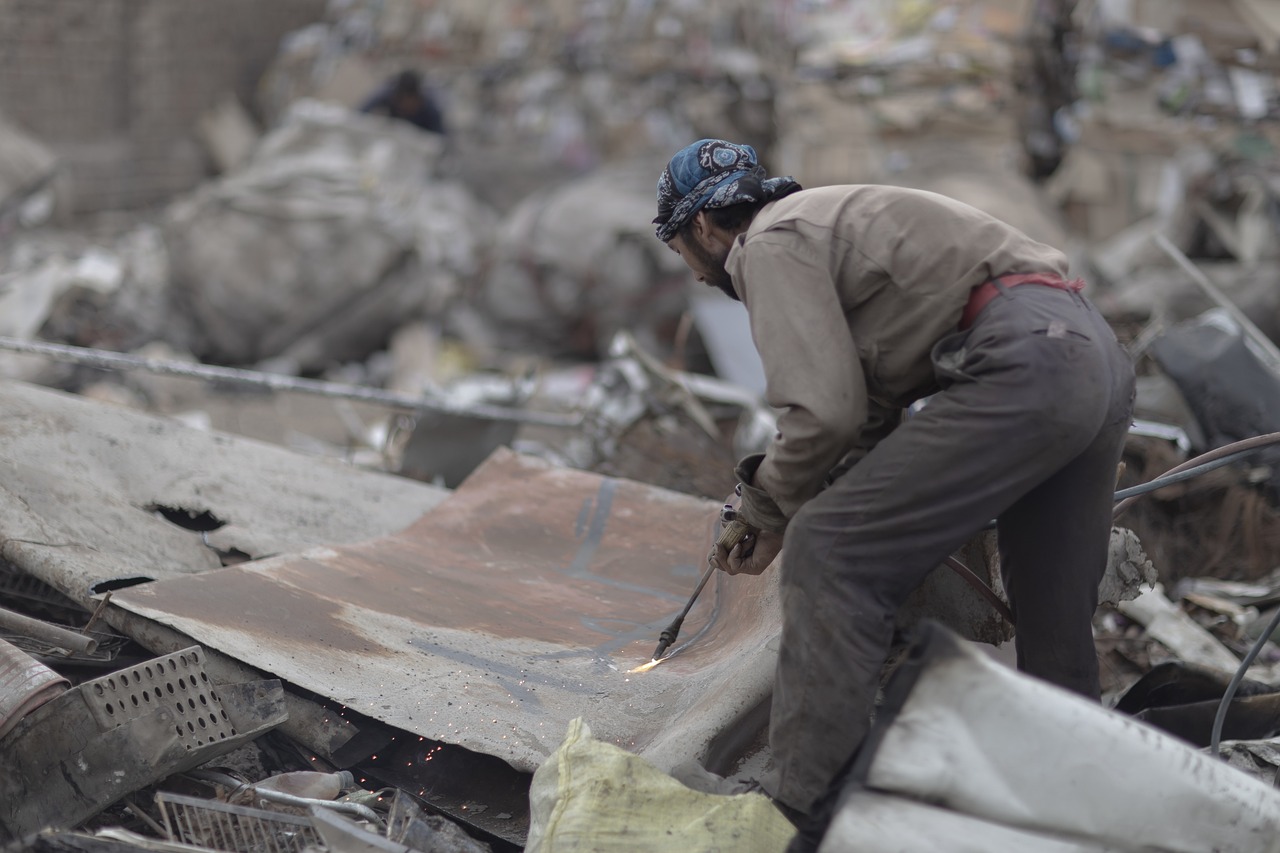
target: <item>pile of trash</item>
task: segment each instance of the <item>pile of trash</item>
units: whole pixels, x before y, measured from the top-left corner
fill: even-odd
[[[259,143],[247,164],[172,204],[164,217],[174,300],[199,333],[192,350],[202,359],[226,364],[280,359],[298,371],[314,371],[341,361],[363,359],[409,318],[441,315],[479,271],[491,225],[489,214],[466,189],[434,176],[442,145],[438,136],[419,132],[407,124],[308,101],[296,103],[282,124]]]
[[[1275,267],[1274,2],[1053,4],[1018,0],[842,0],[830,3],[343,0],[320,23],[289,35],[259,89],[266,134],[236,134],[240,108],[228,101],[204,125],[221,176],[151,214],[102,219],[92,231],[58,228],[58,165],[37,142],[0,123],[0,372],[21,382],[0,386],[0,688],[0,841],[12,852],[209,849],[231,853],[661,850],[708,847],[780,852],[794,829],[764,797],[702,790],[680,766],[745,779],[767,766],[766,723],[779,630],[776,575],[703,578],[706,548],[737,457],[766,447],[776,428],[741,307],[691,284],[683,262],[652,237],[653,183],[665,155],[700,135],[727,136],[756,145],[772,168],[810,185],[871,180],[935,189],[990,211],[1087,261],[1094,296],[1140,365],[1137,416],[1117,488],[1138,487],[1212,450],[1280,430],[1280,296]],[[1280,828],[1280,635],[1280,455],[1267,448],[1120,503],[1095,627],[1107,711],[1023,678],[957,638],[1000,645],[1012,636],[994,537],[978,536],[955,556],[976,578],[940,566],[898,616],[899,646],[870,741],[834,790],[825,849],[971,849],[1265,849]],[[405,67],[421,68],[446,107],[445,136],[351,109],[382,80]],[[658,667],[649,649],[685,603],[682,638]]]
[[[616,4],[581,0],[552,4],[512,0],[479,6],[459,0],[429,4],[369,2],[336,3],[328,19],[289,36],[263,82],[260,109],[271,120],[301,96],[315,97],[355,106],[380,80],[404,67],[421,67],[443,100],[450,133],[465,141],[457,154],[474,171],[495,170],[519,184],[519,194],[494,196],[500,208],[532,189],[529,178],[552,169],[562,175],[579,173],[599,163],[673,149],[699,134],[728,134],[761,144],[770,138],[772,94],[765,50],[777,42],[776,28],[784,10],[741,0]]]
[[[1076,98],[1056,109],[1052,124],[1066,151],[1045,189],[1062,208],[1073,231],[1095,243],[1099,272],[1114,284],[1162,259],[1146,238],[1160,232],[1192,256],[1233,260],[1248,269],[1264,268],[1275,253],[1274,182],[1280,171],[1280,137],[1275,130],[1277,23],[1276,5],[1268,0],[1235,0],[1226,2],[1080,4],[1073,26],[1074,58],[1070,87]]]
[[[777,171],[797,175],[805,185],[870,182],[889,183],[929,181],[949,174],[1019,172],[1013,69],[1019,54],[1018,39],[1029,24],[1031,4],[1007,0],[967,0],[958,4],[926,1],[907,3],[839,3],[813,7],[803,19],[804,38],[794,67],[778,96]]]

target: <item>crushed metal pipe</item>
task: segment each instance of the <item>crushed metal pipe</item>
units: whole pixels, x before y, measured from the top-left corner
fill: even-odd
[[[0,627],[18,634],[50,643],[71,652],[92,653],[97,647],[97,642],[94,638],[0,607]]]
[[[482,404],[460,404],[446,398],[399,393],[371,387],[315,380],[279,374],[147,357],[92,348],[23,340],[0,336],[0,350],[45,356],[55,360],[106,369],[135,369],[164,374],[216,381],[241,386],[305,393],[332,398],[354,400],[412,412],[432,411],[498,421],[504,421],[553,427],[573,428],[582,424],[582,415],[569,415]]]

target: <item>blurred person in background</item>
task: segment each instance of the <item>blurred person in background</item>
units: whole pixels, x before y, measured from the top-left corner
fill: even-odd
[[[420,73],[411,69],[406,69],[387,81],[371,94],[361,106],[360,112],[383,115],[406,121],[426,131],[444,135],[446,130],[443,112],[433,93],[425,86]]]

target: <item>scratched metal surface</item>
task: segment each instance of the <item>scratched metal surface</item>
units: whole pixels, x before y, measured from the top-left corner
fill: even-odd
[[[256,557],[289,553],[320,545],[354,543],[403,529],[445,498],[445,490],[247,439],[189,428],[176,421],[20,382],[0,382],[0,556],[90,609],[97,605],[90,591],[140,578],[163,578],[221,568],[219,553],[237,550]],[[226,525],[203,535],[161,519],[153,509],[158,506],[210,512]]]
[[[532,770],[559,744],[569,720],[583,715],[598,736],[637,751],[664,768],[705,753],[764,700],[770,691],[778,624],[775,575],[731,578],[717,574],[685,621],[676,654],[648,673],[627,672],[648,659],[660,631],[682,607],[698,578],[714,530],[714,503],[634,482],[566,469],[500,449],[450,497],[400,534],[120,590],[112,604],[168,625],[204,644],[406,731],[500,757],[521,770]]]

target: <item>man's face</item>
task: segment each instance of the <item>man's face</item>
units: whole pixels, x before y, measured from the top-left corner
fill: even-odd
[[[729,252],[729,247],[709,246],[703,243],[692,230],[686,229],[674,235],[667,245],[678,254],[694,274],[697,280],[719,289],[731,298],[740,301],[725,266]]]
[[[393,95],[390,112],[397,117],[405,118],[414,116],[423,106],[422,98],[417,94],[410,92],[398,92]]]

